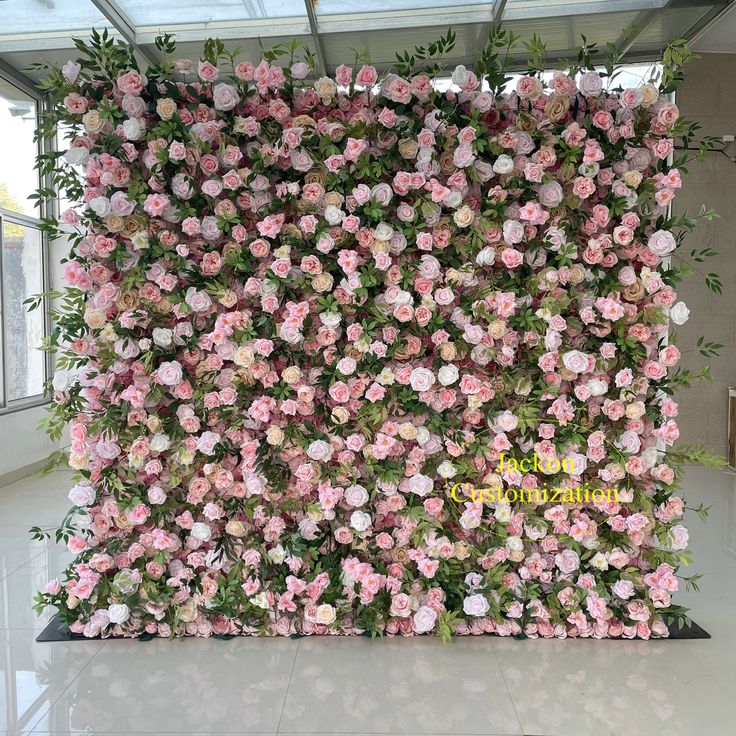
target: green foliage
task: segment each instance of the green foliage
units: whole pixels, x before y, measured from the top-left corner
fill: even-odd
[[[456,33],[450,28],[444,35],[426,46],[415,46],[413,51],[396,52],[396,71],[400,76],[407,77],[411,75],[419,62],[423,62],[422,69],[431,76],[438,74],[444,67],[438,62],[453,50],[456,42]]]

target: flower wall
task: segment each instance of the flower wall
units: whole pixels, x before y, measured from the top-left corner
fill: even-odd
[[[95,34],[78,61],[50,71],[46,85],[56,103],[43,125],[64,124],[70,130],[65,154],[40,157],[57,185],[83,204],[61,215],[77,234],[64,272],[69,285],[50,346],[59,352],[49,432],[70,421],[73,510],[57,532],[78,558],[39,594],[38,605],[53,605],[74,631],[90,636],[334,633],[461,634],[646,638],[668,636],[667,622],[685,612],[671,601],[688,555],[683,500],[676,493],[679,462],[703,456],[696,449],[672,450],[678,431],[673,389],[693,377],[672,372],[681,353],[667,338],[669,314],[680,323],[688,315],[674,288],[682,274],[666,262],[694,221],[669,216],[667,207],[681,185],[673,143],[692,131],[667,95],[677,84],[684,49],[666,59],[661,80],[617,90],[612,67],[596,72],[588,48],[577,67],[543,76],[538,58],[513,86],[500,60],[515,41],[496,27],[474,70],[455,67],[449,91],[436,91],[434,59],[452,46],[452,33],[427,49],[400,56],[395,72],[381,75],[364,59],[310,82],[312,58],[292,46],[276,48],[252,63],[234,60],[217,40],[208,42],[199,61],[176,60],[171,38],[158,41],[165,60],[152,70],[138,70],[130,50]],[[616,488],[620,501],[485,503],[450,491],[459,483],[495,489]],[[503,457],[572,460],[575,472],[496,471]]]

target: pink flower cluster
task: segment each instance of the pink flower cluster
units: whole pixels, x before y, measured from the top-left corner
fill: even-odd
[[[175,63],[176,73],[197,74],[196,82],[123,68],[115,78],[83,71],[61,87],[61,115],[76,130],[66,161],[84,171],[83,210],[64,219],[87,224],[64,269],[70,287],[83,297],[65,322],[71,371],[58,377],[55,399],[71,419],[71,464],[80,476],[69,496],[85,518],[68,542],[78,559],[41,596],[86,636],[335,633],[486,633],[551,637],[660,637],[668,634],[665,623],[687,539],[681,499],[673,494],[674,469],[661,450],[677,440],[677,404],[663,391],[680,352],[666,341],[668,310],[683,309],[661,263],[678,245],[664,210],[682,184],[668,162],[679,111],[654,85],[608,92],[598,72],[521,77],[512,92],[488,91],[473,72],[457,66],[450,90],[439,93],[427,75],[383,77],[368,65],[306,83],[307,64],[239,63],[232,74],[210,61]],[[618,488],[619,502],[512,504],[455,503],[448,489],[458,482],[506,488]],[[549,474],[496,469],[500,456],[574,459],[574,471]]]

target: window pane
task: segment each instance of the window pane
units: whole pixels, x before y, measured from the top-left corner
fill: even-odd
[[[6,396],[8,402],[43,393],[43,385],[45,378],[45,354],[38,350],[45,332],[45,320],[43,306],[29,313],[23,302],[30,297],[43,291],[43,264],[41,231],[3,220],[2,237],[2,263],[3,329],[5,341],[5,362]]]
[[[111,25],[90,0],[4,0],[0,14],[2,21],[0,32],[3,36],[12,38],[13,34],[45,33],[80,31],[88,31],[92,26],[100,30]]]
[[[37,204],[27,198],[39,188],[38,172],[34,169],[37,147],[33,140],[34,131],[36,127],[36,101],[23,92],[0,77],[0,208],[33,216],[38,216]]]
[[[119,0],[118,4],[127,17],[136,25],[150,25],[188,23],[200,23],[268,18],[306,17],[306,9],[303,0],[273,0],[250,2],[239,0],[212,0],[205,2],[198,0],[163,0],[153,3],[148,0]]]
[[[69,136],[73,133],[73,128],[61,122],[57,127],[56,140],[56,150],[63,152],[69,151],[72,139]],[[64,192],[61,188],[57,189],[58,201],[58,214],[61,215],[67,210],[72,209],[78,206],[81,202],[69,200]],[[80,170],[81,165],[77,165],[77,170]]]
[[[443,0],[439,2],[431,0],[376,0],[367,5],[363,0],[322,0],[315,8],[317,15],[354,14],[364,14],[374,12],[435,9],[440,13],[446,8],[451,6],[484,5],[490,10],[493,4],[487,0]]]

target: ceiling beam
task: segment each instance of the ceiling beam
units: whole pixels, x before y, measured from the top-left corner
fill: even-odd
[[[146,48],[141,47],[137,42],[136,29],[113,0],[90,0],[121,35],[146,62],[152,66],[158,65],[160,59],[155,53]]]
[[[318,69],[320,76],[326,76],[327,72],[325,53],[318,27],[318,23],[312,0],[304,0],[305,8],[309,22],[310,32],[314,43]]]
[[[622,33],[614,44],[617,48],[621,50],[621,57],[624,61],[626,55],[631,49],[639,38],[648,31],[658,18],[659,14],[657,10],[642,11],[637,17],[633,33],[626,35]]]
[[[720,22],[736,8],[736,0],[731,0],[731,2],[727,2],[720,10],[714,11],[704,19],[702,18],[689,28],[683,35],[691,46],[703,37],[707,31],[714,27],[718,23]]]
[[[486,21],[478,22],[478,31],[474,42],[475,48],[478,52],[482,51],[486,46],[488,42],[488,37],[493,25],[502,21],[507,3],[507,0],[494,0],[490,21]]]
[[[16,86],[20,89],[36,99],[40,99],[43,94],[36,85],[35,81],[0,57],[0,75],[10,80]]]

